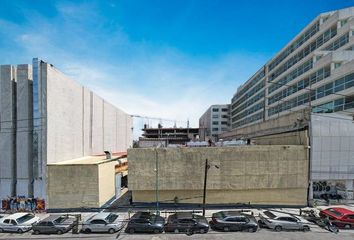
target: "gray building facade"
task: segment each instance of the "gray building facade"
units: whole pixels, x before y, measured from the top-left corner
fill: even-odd
[[[220,134],[226,132],[230,130],[230,104],[221,104],[217,105],[211,105],[204,114],[200,117],[199,122],[199,126],[200,130],[205,132],[205,137],[214,140],[218,140],[219,133]]]
[[[128,114],[109,103],[91,91],[63,74],[52,65],[35,58],[32,65],[20,65],[16,66],[2,65],[0,79],[0,150],[1,154],[0,159],[0,199],[9,196],[21,195],[46,199],[47,173],[47,164],[59,162],[84,156],[101,154],[106,150],[114,152],[123,152],[132,146],[132,118]]]
[[[271,59],[237,90],[231,101],[231,128],[236,129],[245,127],[295,111],[310,107],[314,113],[324,113],[339,112],[343,114],[352,114],[354,106],[354,7],[320,14],[278,53]]]

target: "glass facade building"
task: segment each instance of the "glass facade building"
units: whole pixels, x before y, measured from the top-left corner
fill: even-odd
[[[231,101],[230,117],[231,129],[241,128],[305,108],[310,108],[314,112],[339,112],[350,115],[354,110],[352,100],[354,96],[354,47],[354,7],[320,14],[277,54],[271,59],[248,80],[238,88]]]

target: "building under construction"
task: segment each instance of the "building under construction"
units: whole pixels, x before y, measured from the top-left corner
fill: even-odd
[[[166,146],[170,144],[184,145],[188,142],[194,140],[200,139],[200,128],[182,128],[174,127],[168,128],[164,128],[159,123],[157,128],[150,128],[145,124],[142,130],[143,132],[142,137],[139,138],[139,147],[155,147],[159,145]]]

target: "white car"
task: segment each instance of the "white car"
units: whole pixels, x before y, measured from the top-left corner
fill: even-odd
[[[124,217],[121,213],[120,215],[113,213],[106,212],[102,212],[94,215],[87,219],[87,220],[83,222],[82,231],[86,233],[97,232],[104,232],[113,233],[118,231],[123,228]]]
[[[269,228],[279,232],[279,231],[286,230],[295,230],[310,231],[310,226],[309,226],[311,223],[304,219],[299,217],[296,217],[290,214],[274,211],[267,211],[269,210],[265,211],[259,215],[261,223],[265,225]]]
[[[11,232],[15,232],[22,233],[28,231],[32,229],[32,224],[39,222],[39,218],[34,215],[30,213],[16,213],[11,215],[4,217],[0,219],[0,232],[6,231]]]

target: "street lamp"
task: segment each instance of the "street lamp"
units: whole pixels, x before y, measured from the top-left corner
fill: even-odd
[[[205,216],[206,199],[206,190],[207,180],[207,176],[208,170],[209,170],[211,166],[213,166],[218,169],[219,169],[219,166],[218,166],[214,164],[210,164],[208,163],[208,159],[205,160],[205,164],[204,181],[203,198],[203,216]]]

